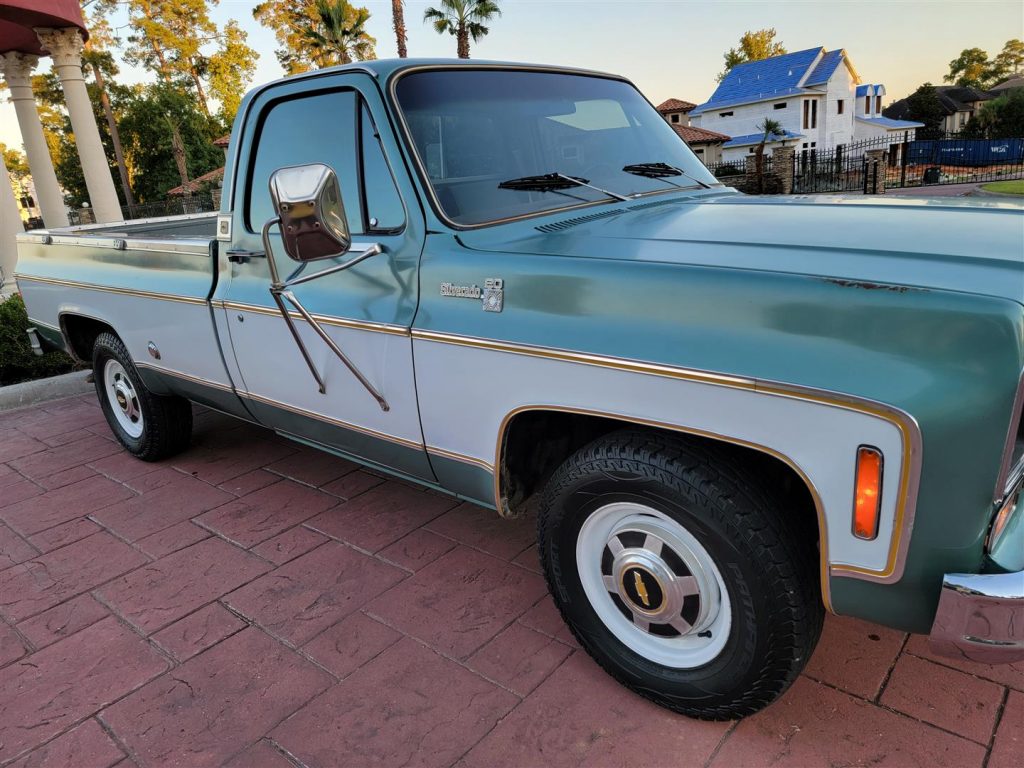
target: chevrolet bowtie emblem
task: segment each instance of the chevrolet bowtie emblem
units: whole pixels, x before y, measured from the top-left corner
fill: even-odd
[[[634,582],[637,593],[646,608],[650,608],[650,603],[648,593],[643,579],[639,571],[634,571]]]

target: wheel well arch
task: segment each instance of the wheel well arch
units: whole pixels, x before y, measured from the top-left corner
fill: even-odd
[[[104,321],[91,316],[69,312],[59,314],[59,321],[60,327],[68,346],[68,352],[80,362],[91,364],[93,347],[98,336],[106,332],[117,335],[112,326]]]
[[[756,470],[766,476],[796,519],[794,529],[813,537],[819,547],[822,594],[827,608],[831,611],[828,586],[827,533],[823,502],[812,481],[792,459],[768,447],[709,432],[632,417],[556,406],[526,406],[514,410],[505,417],[499,430],[494,467],[495,498],[500,515],[514,516],[529,508],[539,500],[540,492],[555,470],[573,453],[599,437],[624,428],[648,430],[682,439],[694,445],[712,447],[720,454],[725,454],[739,465]]]

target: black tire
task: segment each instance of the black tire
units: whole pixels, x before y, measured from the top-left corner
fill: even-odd
[[[538,520],[541,559],[551,592],[563,616],[581,644],[607,672],[632,690],[666,708],[699,719],[724,720],[748,716],[780,697],[803,669],[819,638],[824,616],[818,573],[818,550],[813,538],[798,533],[784,506],[757,470],[740,464],[731,452],[697,444],[680,437],[636,430],[612,433],[579,450],[558,469],[546,486]],[[586,519],[596,511],[620,500],[642,504],[677,522],[702,545],[720,574],[729,598],[731,622],[724,645],[714,658],[690,669],[668,666],[649,660],[620,640],[600,617],[584,590],[577,562],[577,538]],[[620,595],[610,595],[624,613],[628,610]]]
[[[103,412],[114,435],[129,453],[144,461],[156,461],[175,455],[189,446],[192,430],[192,411],[190,402],[182,397],[157,395],[148,390],[139,375],[125,346],[117,336],[111,333],[103,333],[96,339],[93,350],[93,363],[94,383]],[[134,436],[128,433],[119,421],[113,409],[120,406],[111,402],[104,376],[105,366],[112,360],[120,364],[134,392],[138,411],[141,415],[141,434]]]

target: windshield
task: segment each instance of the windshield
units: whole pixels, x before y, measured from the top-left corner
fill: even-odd
[[[421,162],[443,212],[453,222],[470,226],[591,202],[678,189],[692,183],[682,176],[676,176],[672,185],[664,179],[627,172],[624,167],[662,162],[711,185],[717,181],[653,107],[627,82],[591,76],[528,71],[459,69],[416,72],[400,78],[395,92]],[[502,183],[555,174],[589,182],[590,187],[576,184]]]

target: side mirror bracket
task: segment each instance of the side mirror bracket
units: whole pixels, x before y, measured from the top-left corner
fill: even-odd
[[[295,309],[377,402],[383,412],[390,411],[387,401],[356,367],[318,322],[305,308],[290,289],[294,286],[346,270],[384,251],[380,243],[369,244],[357,255],[341,263],[313,273],[282,280],[276,263],[269,232],[275,225],[280,227],[285,250],[293,260],[305,262],[336,257],[347,253],[352,245],[336,176],[328,166],[320,164],[279,169],[271,175],[269,187],[275,209],[280,214],[264,223],[261,234],[271,276],[270,292],[321,393],[326,394],[326,387],[296,327],[285,301],[292,305]]]

